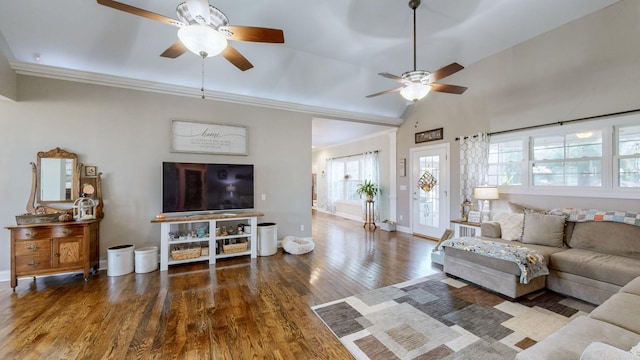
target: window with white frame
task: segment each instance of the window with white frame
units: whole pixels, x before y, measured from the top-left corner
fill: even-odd
[[[359,197],[355,191],[358,184],[363,182],[362,174],[363,162],[363,156],[358,156],[356,157],[352,157],[332,160],[332,179],[329,180],[333,182],[333,199],[337,201],[342,200],[359,200]]]
[[[598,187],[602,185],[602,156],[603,152],[602,141],[602,131],[596,130],[583,132],[534,137],[532,138],[531,161],[531,177],[533,186],[566,186],[589,187]]]
[[[525,148],[523,139],[490,141],[487,177],[487,184],[497,186],[519,186],[523,185],[523,175]]]
[[[491,137],[489,151],[488,184],[502,187],[505,192],[557,195],[590,196],[601,196],[623,198],[640,198],[640,152],[640,114],[633,114],[582,123],[577,123],[558,127],[527,130],[515,133],[495,135]]]
[[[617,161],[618,185],[621,188],[640,187],[640,126],[622,126],[618,128],[617,135]]]

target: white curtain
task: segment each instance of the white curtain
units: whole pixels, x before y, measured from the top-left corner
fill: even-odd
[[[477,133],[479,134],[468,136],[460,136],[460,201],[468,200],[472,201],[473,192],[473,188],[482,185],[486,185],[487,179],[488,160],[489,152],[489,136],[485,133]]]
[[[334,177],[333,172],[333,167],[334,159],[327,159],[325,172],[326,188],[326,210],[331,213],[336,213],[336,203],[334,194],[335,190],[335,183],[333,177]]]
[[[368,152],[363,154],[363,180],[369,180],[380,187],[379,161],[378,152],[374,151],[375,152]],[[380,192],[374,198],[374,221],[378,222],[380,218],[379,211],[379,206]],[[365,203],[363,200],[362,204],[362,208],[363,220],[365,215]]]

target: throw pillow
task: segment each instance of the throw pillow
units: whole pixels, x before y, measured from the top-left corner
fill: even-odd
[[[541,213],[545,213],[548,211],[543,209],[531,207],[527,205],[524,205],[512,202],[508,202],[508,205],[511,212],[516,213],[523,213],[526,211],[531,211]]]
[[[494,221],[496,221],[500,224],[501,232],[501,238],[505,240],[520,240],[523,231],[523,227],[524,213],[500,213],[495,217]]]
[[[521,241],[526,244],[533,244],[557,247],[563,247],[563,241],[566,218],[564,216],[543,214],[532,212],[524,212],[523,231]]]

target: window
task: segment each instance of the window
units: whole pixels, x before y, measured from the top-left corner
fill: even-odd
[[[487,183],[491,185],[500,186],[518,186],[523,185],[524,147],[522,138],[517,140],[511,140],[491,142],[489,148],[488,171],[488,176]]]
[[[333,200],[359,200],[359,197],[355,191],[358,184],[362,183],[362,168],[363,158],[360,156],[341,159],[337,159],[332,162],[332,177],[331,181],[333,181]]]
[[[566,186],[589,187],[598,187],[602,185],[602,131],[590,131],[560,135],[532,137],[532,152],[531,173],[533,186]]]
[[[488,161],[488,184],[502,187],[501,192],[540,195],[576,196],[640,199],[640,138],[640,113],[592,121],[523,131],[516,133],[495,135],[490,138]]]
[[[617,145],[618,143],[617,155],[618,186],[621,188],[640,187],[640,126],[628,126],[624,127],[619,127],[617,135]]]

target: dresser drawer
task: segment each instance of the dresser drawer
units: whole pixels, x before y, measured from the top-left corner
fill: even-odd
[[[15,240],[23,240],[46,239],[53,238],[76,237],[84,235],[84,227],[80,226],[68,226],[62,225],[58,226],[37,228],[30,228],[16,229],[12,230],[15,235]]]
[[[49,256],[51,255],[51,242],[48,238],[44,240],[21,240],[15,242],[15,256],[32,256],[36,255]]]
[[[84,236],[84,226],[56,226],[52,227],[50,231],[51,237],[58,238]]]
[[[28,228],[16,229],[12,230],[13,235],[14,235],[16,240],[27,240],[46,239],[51,238],[51,228]]]
[[[43,270],[47,270],[51,269],[51,254],[36,256],[38,255],[30,256],[16,256],[15,260],[16,268],[16,272],[18,276],[24,275],[28,275],[33,273],[37,273]]]

